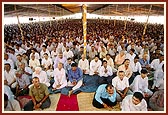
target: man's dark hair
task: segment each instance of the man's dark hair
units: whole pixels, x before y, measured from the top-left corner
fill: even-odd
[[[137,54],[134,59],[139,59],[139,56]]]
[[[67,60],[71,60],[73,59],[69,57],[68,59],[67,57]]]
[[[71,67],[77,67],[77,63],[72,63]]]
[[[142,68],[141,73],[146,74],[148,73],[147,69],[143,69]]]
[[[143,96],[141,92],[136,92],[132,95],[141,101],[144,97]]]
[[[104,59],[102,63],[106,62],[107,63],[106,59],[105,61]]]
[[[109,86],[111,88],[109,89],[113,88],[113,85],[112,84],[107,84],[105,88],[108,89]]]

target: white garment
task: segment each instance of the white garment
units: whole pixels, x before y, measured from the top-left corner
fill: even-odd
[[[141,73],[142,68],[140,63],[139,62],[135,63],[133,62],[135,61],[130,61],[130,67],[132,70],[132,72],[137,72]]]
[[[81,87],[83,83],[83,79],[79,80],[75,86],[69,81],[68,82],[68,86],[74,86],[72,89],[73,91]]]
[[[155,71],[154,74],[154,78],[153,83],[154,81],[152,88],[156,87],[155,86],[159,88],[157,89],[164,89],[164,73],[162,69],[159,69]]]
[[[8,73],[5,69],[4,76],[4,80],[7,80],[9,86],[13,81],[16,81],[15,70],[16,71],[15,69],[10,69],[10,71]],[[15,84],[14,86],[11,87],[13,88],[17,87],[16,86],[15,87],[16,83],[16,82],[12,84]]]
[[[121,111],[147,111],[147,104],[145,100],[143,98],[140,103],[136,105],[134,103],[133,105],[132,98],[133,95],[127,95],[123,100],[121,106]]]
[[[78,65],[78,67],[82,70],[86,70],[86,73],[84,74],[89,74],[89,62],[86,58],[84,61],[81,59],[80,58]]]
[[[67,58],[65,59],[71,58],[75,55],[73,53],[70,49],[67,53],[66,49],[63,53],[63,57]]]
[[[16,54],[14,54],[8,53],[9,57],[9,59],[11,59],[14,63],[15,65],[16,59],[17,61]]]
[[[23,48],[19,48],[19,50],[15,49],[15,53],[16,55],[21,54],[22,56],[23,53],[27,53],[26,52]]]
[[[123,91],[126,87],[129,87],[129,82],[127,77],[124,77],[122,81],[119,77],[120,76],[117,76],[113,78],[112,81],[112,85],[119,90]]]
[[[13,100],[14,99],[14,95],[9,86],[8,85],[4,85],[4,92],[8,97],[9,100]]]
[[[66,70],[62,68],[60,71],[57,67],[56,70],[55,68],[53,73],[54,77],[54,81],[55,81],[52,87],[54,88],[58,85],[60,84],[61,86],[58,88],[56,89],[60,89],[66,86],[67,86],[67,81],[65,71]]]
[[[161,63],[159,59],[154,59],[151,63],[150,65],[152,69],[153,68],[155,70],[162,69],[162,64],[163,66],[164,62],[163,60]]]
[[[40,58],[43,59],[45,57],[43,56],[44,54],[45,53],[49,54],[48,55],[48,57],[50,57],[50,53],[48,49],[47,48],[45,52],[42,50],[41,50],[40,54]]]
[[[114,68],[114,62],[112,58],[108,59],[104,58],[105,59],[102,59],[107,61],[107,65],[109,65],[112,69],[113,73],[114,72],[118,71]]]
[[[134,61],[134,59],[136,55],[133,53],[132,55],[129,53],[127,53],[125,59],[129,59],[131,61],[129,62]]]
[[[107,68],[107,72],[105,74],[105,67],[103,66],[100,67],[99,72],[100,77],[104,76],[105,77],[112,76],[113,74],[112,69],[108,64],[106,70]]]
[[[49,87],[50,85],[49,80],[45,71],[41,71],[40,74],[35,74],[37,73],[33,72],[32,78],[37,77],[39,78],[40,83],[44,83],[45,84]]]
[[[56,51],[51,51],[51,56],[53,63],[55,59],[58,54],[58,51],[54,52]]]
[[[148,88],[148,77],[142,78],[141,75],[137,75],[134,80],[132,84],[130,85],[130,89],[134,92],[141,92],[142,94],[146,93],[150,96],[153,94],[152,91],[151,92]]]
[[[99,59],[96,63],[94,59],[93,59],[90,63],[90,75],[94,75],[94,72],[99,72],[99,70],[102,64],[102,63]]]
[[[133,74],[131,67],[130,69],[130,65],[127,69],[126,71],[126,69],[124,63],[122,66],[121,64],[118,68],[117,74],[118,76],[119,71],[124,71],[126,76],[126,77],[130,78],[132,76],[132,72]]]
[[[53,65],[53,62],[51,58],[48,57],[48,59],[47,60],[44,58],[42,59],[42,63],[40,64],[45,67],[44,68],[48,68],[48,67]],[[44,65],[45,65],[45,66]]]
[[[9,63],[12,69],[14,69],[14,62],[12,61],[13,60],[8,58],[7,60],[4,60],[4,64]]]
[[[35,52],[34,56],[36,57],[34,58],[39,60],[40,58],[39,53]],[[30,60],[31,58],[31,57],[33,54],[32,52],[30,55]]]
[[[33,59],[35,60],[30,59],[29,62],[29,67],[33,67],[35,70],[35,68],[40,66],[40,63],[38,59]]]

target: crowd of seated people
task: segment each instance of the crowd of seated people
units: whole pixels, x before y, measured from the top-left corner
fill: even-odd
[[[35,109],[49,107],[50,103],[48,99],[49,94],[46,88],[52,88],[53,91],[69,86],[73,87],[69,92],[69,97],[75,89],[82,87],[83,81],[83,75],[89,75],[90,77],[99,76],[98,82],[101,87],[97,89],[109,92],[103,95],[96,91],[93,106],[100,108],[104,107],[109,108],[101,99],[107,101],[108,95],[113,97],[111,105],[116,105],[116,102],[127,102],[129,98],[125,98],[129,95],[133,95],[135,101],[146,103],[146,107],[151,107],[154,111],[163,110],[164,106],[163,104],[159,103],[157,96],[162,95],[159,99],[163,101],[164,95],[164,49],[164,26],[159,24],[148,24],[146,34],[142,36],[144,24],[142,23],[128,21],[126,29],[124,31],[124,22],[117,20],[115,26],[113,20],[107,22],[103,20],[92,20],[88,20],[87,25],[87,37],[86,56],[83,55],[84,47],[82,24],[82,20],[65,20],[60,23],[59,21],[52,21],[52,25],[48,22],[21,24],[23,32],[24,40],[22,38],[18,25],[4,25],[4,85],[10,89],[15,97],[23,95],[28,95],[32,96],[32,102],[27,103],[35,107],[29,108],[25,108],[29,106],[27,105],[23,108],[26,110],[31,110]],[[34,88],[38,88],[39,86],[43,87],[46,96],[43,96],[39,98],[34,97],[33,95]],[[133,110],[131,109],[125,109],[126,104],[121,104],[123,108],[122,110]],[[5,101],[9,101],[9,97],[5,96]],[[47,106],[45,106],[45,100],[48,100]],[[143,108],[137,110],[148,110]],[[54,82],[50,82],[53,78]],[[106,87],[106,84],[111,84]],[[37,104],[36,100],[40,101]],[[153,103],[154,107],[150,104]],[[40,82],[37,85],[36,82]],[[140,92],[140,94],[134,92]]]

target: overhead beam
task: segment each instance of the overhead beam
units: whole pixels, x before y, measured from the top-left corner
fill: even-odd
[[[91,12],[89,13],[92,13],[99,10],[108,6],[110,5],[108,4],[107,4],[103,5],[103,6],[98,8]]]
[[[70,10],[64,7],[60,4],[52,4],[57,6],[59,6],[57,7],[63,8],[63,9],[68,11],[74,14],[75,13]]]

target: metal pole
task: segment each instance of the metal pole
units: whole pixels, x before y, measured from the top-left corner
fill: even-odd
[[[21,24],[20,23],[18,14],[16,14],[17,19],[18,21],[18,25],[21,32],[21,36],[22,40],[24,40],[23,31],[21,27]],[[14,5],[15,13],[17,10],[16,5]]]
[[[86,47],[87,43],[86,40],[87,42],[86,38],[87,30],[86,32],[87,26],[87,22],[86,18],[87,10],[86,4],[83,4],[82,6],[83,10],[82,14],[83,14],[82,18],[83,16],[82,22],[83,20],[83,30],[84,44],[84,52],[83,53],[85,56],[86,58]]]

